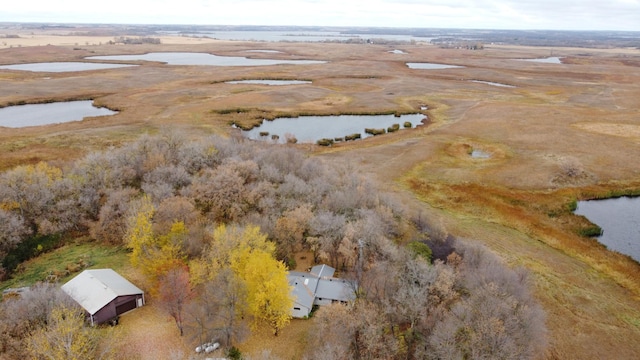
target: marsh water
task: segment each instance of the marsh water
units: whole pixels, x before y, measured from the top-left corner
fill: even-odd
[[[104,108],[95,107],[91,100],[61,102],[42,104],[36,104],[20,105],[0,108],[0,127],[17,128],[31,126],[37,126],[83,120],[86,117],[103,116],[116,114],[117,112]]]
[[[118,55],[96,56],[87,57],[86,59],[97,60],[132,61],[141,61],[139,60],[162,62],[171,65],[197,65],[220,66],[263,66],[285,64],[305,65],[326,63],[326,61],[308,60],[289,60],[267,59],[255,59],[243,57],[227,56],[219,56],[207,53],[183,52],[155,52],[151,53],[132,55]]]
[[[410,122],[413,128],[422,124],[421,121],[425,118],[425,114],[411,114],[398,117],[391,115],[350,115],[328,116],[303,116],[296,118],[277,118],[272,121],[264,120],[260,126],[247,131],[243,131],[243,135],[251,139],[262,140],[271,140],[271,135],[278,135],[280,144],[286,142],[285,137],[289,134],[293,136],[300,142],[309,143],[325,138],[334,139],[357,133],[363,138],[373,136],[364,132],[366,128],[382,128],[386,129],[394,124],[399,124],[402,131],[404,122]],[[260,133],[268,133],[268,135],[260,135]]]
[[[448,64],[430,63],[420,63],[408,62],[410,63],[406,63],[409,68],[414,69],[435,70],[441,69],[458,68],[464,68],[464,66],[452,65]]]
[[[478,83],[483,84],[499,87],[514,88],[515,88],[515,86],[506,84],[488,81],[476,80],[470,80],[470,82]]]
[[[556,64],[562,64],[562,62],[560,58],[558,57],[548,57],[546,58],[524,59],[517,59],[517,60],[533,62],[545,63]]]
[[[630,256],[636,261],[640,262],[640,197],[621,197],[617,198],[599,200],[579,201],[575,214],[582,215],[603,229],[603,233],[597,239],[610,249]]]
[[[297,80],[271,80],[266,79],[262,80],[248,80],[228,81],[224,83],[231,84],[248,84],[269,85],[275,86],[290,85],[295,85],[308,84],[312,83],[311,81]]]
[[[126,64],[93,63],[91,62],[43,62],[41,63],[30,63],[6,65],[0,65],[0,69],[15,70],[38,72],[62,72],[85,71],[107,69],[111,69],[136,66],[138,65]]]
[[[212,38],[221,40],[244,41],[269,42],[345,42],[355,40],[362,41],[379,39],[387,41],[420,42],[429,42],[434,38],[399,34],[359,34],[336,31],[328,31],[308,30],[302,31],[292,30],[288,31],[268,30],[249,30],[245,31],[239,30],[222,30],[218,31],[206,31],[186,33],[171,31],[161,31],[158,33],[179,34],[184,36]]]

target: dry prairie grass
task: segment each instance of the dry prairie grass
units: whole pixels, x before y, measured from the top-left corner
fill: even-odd
[[[251,122],[253,114],[224,114],[214,111],[238,107],[256,109],[268,114],[297,113],[418,111],[421,105],[429,105],[430,126],[325,148],[302,144],[296,146],[333,161],[342,161],[397,191],[397,197],[430,216],[452,234],[482,242],[513,265],[523,265],[532,271],[537,295],[547,312],[551,346],[545,358],[635,358],[640,351],[640,266],[625,257],[607,251],[596,243],[573,234],[584,222],[563,211],[572,199],[605,194],[616,189],[639,190],[638,100],[640,96],[640,52],[636,49],[589,49],[489,46],[483,51],[441,49],[424,45],[402,45],[405,55],[389,54],[391,46],[373,45],[217,42],[166,43],[161,45],[112,46],[102,45],[24,47],[0,50],[0,63],[79,60],[88,55],[172,51],[194,51],[246,57],[246,50],[267,48],[282,51],[278,54],[254,53],[250,56],[329,60],[328,64],[305,66],[288,65],[256,68],[209,68],[146,63],[136,68],[57,74],[0,71],[0,105],[18,101],[35,102],[49,99],[94,98],[99,103],[121,111],[118,115],[64,124],[0,131],[0,169],[38,161],[62,161],[76,158],[92,150],[103,149],[170,125],[192,135],[216,133],[228,134],[231,121]],[[250,355],[267,347],[282,358],[295,358],[304,344],[304,325],[292,325],[289,335],[276,337],[258,332],[240,347]],[[235,87],[221,82],[233,79],[271,78],[310,79],[314,84],[291,87]],[[467,68],[432,71],[408,70],[404,62],[456,63]],[[549,56],[550,50],[572,65],[540,64],[509,60],[515,58]],[[158,326],[159,338],[175,336],[172,322],[152,314],[153,321],[139,326]],[[563,160],[572,158],[586,176],[562,177]],[[468,145],[492,153],[490,159],[473,159],[467,156]],[[484,80],[517,86],[506,89],[467,81]]]

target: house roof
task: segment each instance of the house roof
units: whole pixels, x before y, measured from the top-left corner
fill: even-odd
[[[117,297],[129,295],[143,294],[143,291],[111,269],[94,269],[84,271],[62,286],[62,290],[70,296],[90,314],[94,314]]]
[[[334,273],[335,273],[335,269],[327,265],[323,264],[321,265],[317,265],[312,267],[310,273],[315,275],[320,278],[325,277],[333,277]]]
[[[355,293],[352,285],[347,281],[343,279],[331,278],[324,278],[319,280],[315,293],[316,298],[336,300],[346,302],[350,301],[355,300]]]
[[[346,280],[332,277],[336,269],[326,265],[318,265],[313,267],[309,273],[292,271],[288,275],[289,284],[293,287],[292,294],[295,298],[295,303],[311,309],[316,298],[330,300],[334,300],[347,302],[355,299],[355,294],[351,283]]]
[[[295,304],[309,309],[313,308],[313,303],[315,299],[313,290],[309,287],[311,280],[315,280],[312,286],[315,287],[315,282],[317,282],[317,279],[310,279],[307,277],[298,276],[290,274],[288,279],[290,284],[293,288],[291,292],[295,299]]]

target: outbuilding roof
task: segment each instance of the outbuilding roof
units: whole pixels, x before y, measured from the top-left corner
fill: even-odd
[[[130,295],[143,294],[143,291],[134,285],[126,279],[111,269],[93,269],[84,271],[62,286],[62,290],[70,296],[90,314],[94,314],[117,297]]]

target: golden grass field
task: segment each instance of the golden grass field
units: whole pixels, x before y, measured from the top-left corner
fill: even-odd
[[[102,149],[166,127],[176,127],[189,134],[229,134],[232,120],[249,126],[258,114],[419,111],[421,105],[428,105],[429,126],[326,148],[302,144],[296,146],[329,160],[347,162],[367,176],[374,178],[413,208],[424,213],[447,232],[488,246],[509,264],[530,269],[535,293],[547,312],[550,346],[541,359],[634,359],[640,355],[640,264],[606,249],[595,241],[579,237],[575,231],[586,223],[565,210],[571,200],[606,196],[612,191],[638,191],[640,185],[640,49],[545,48],[489,45],[480,51],[438,48],[430,45],[370,45],[231,42],[164,37],[161,45],[106,45],[110,38],[86,38],[35,33],[32,38],[2,39],[22,42],[0,48],[0,64],[52,61],[77,61],[91,55],[136,54],[154,51],[188,51],[261,58],[329,60],[329,64],[256,67],[219,67],[173,66],[143,62],[140,67],[69,73],[40,73],[0,70],[0,104],[93,98],[97,104],[121,111],[118,115],[63,124],[16,129],[0,128],[0,169],[41,161],[59,162],[76,158],[94,149]],[[270,341],[274,353],[286,359],[298,357],[305,341],[291,334]],[[313,80],[313,84],[288,86],[232,85],[220,81],[265,78]],[[411,70],[404,62],[435,62],[467,66],[463,68],[439,70]],[[565,64],[546,64],[511,60],[548,56],[563,56]],[[242,346],[253,351],[266,342],[259,333]],[[490,159],[470,158],[470,148],[490,153]],[[516,86],[506,88],[474,83],[467,80],[491,81]],[[251,113],[227,115],[218,113],[237,108],[256,109]],[[252,49],[278,50],[282,53],[246,53]],[[578,170],[573,176],[565,173],[567,164]],[[399,48],[408,54],[388,53]]]

